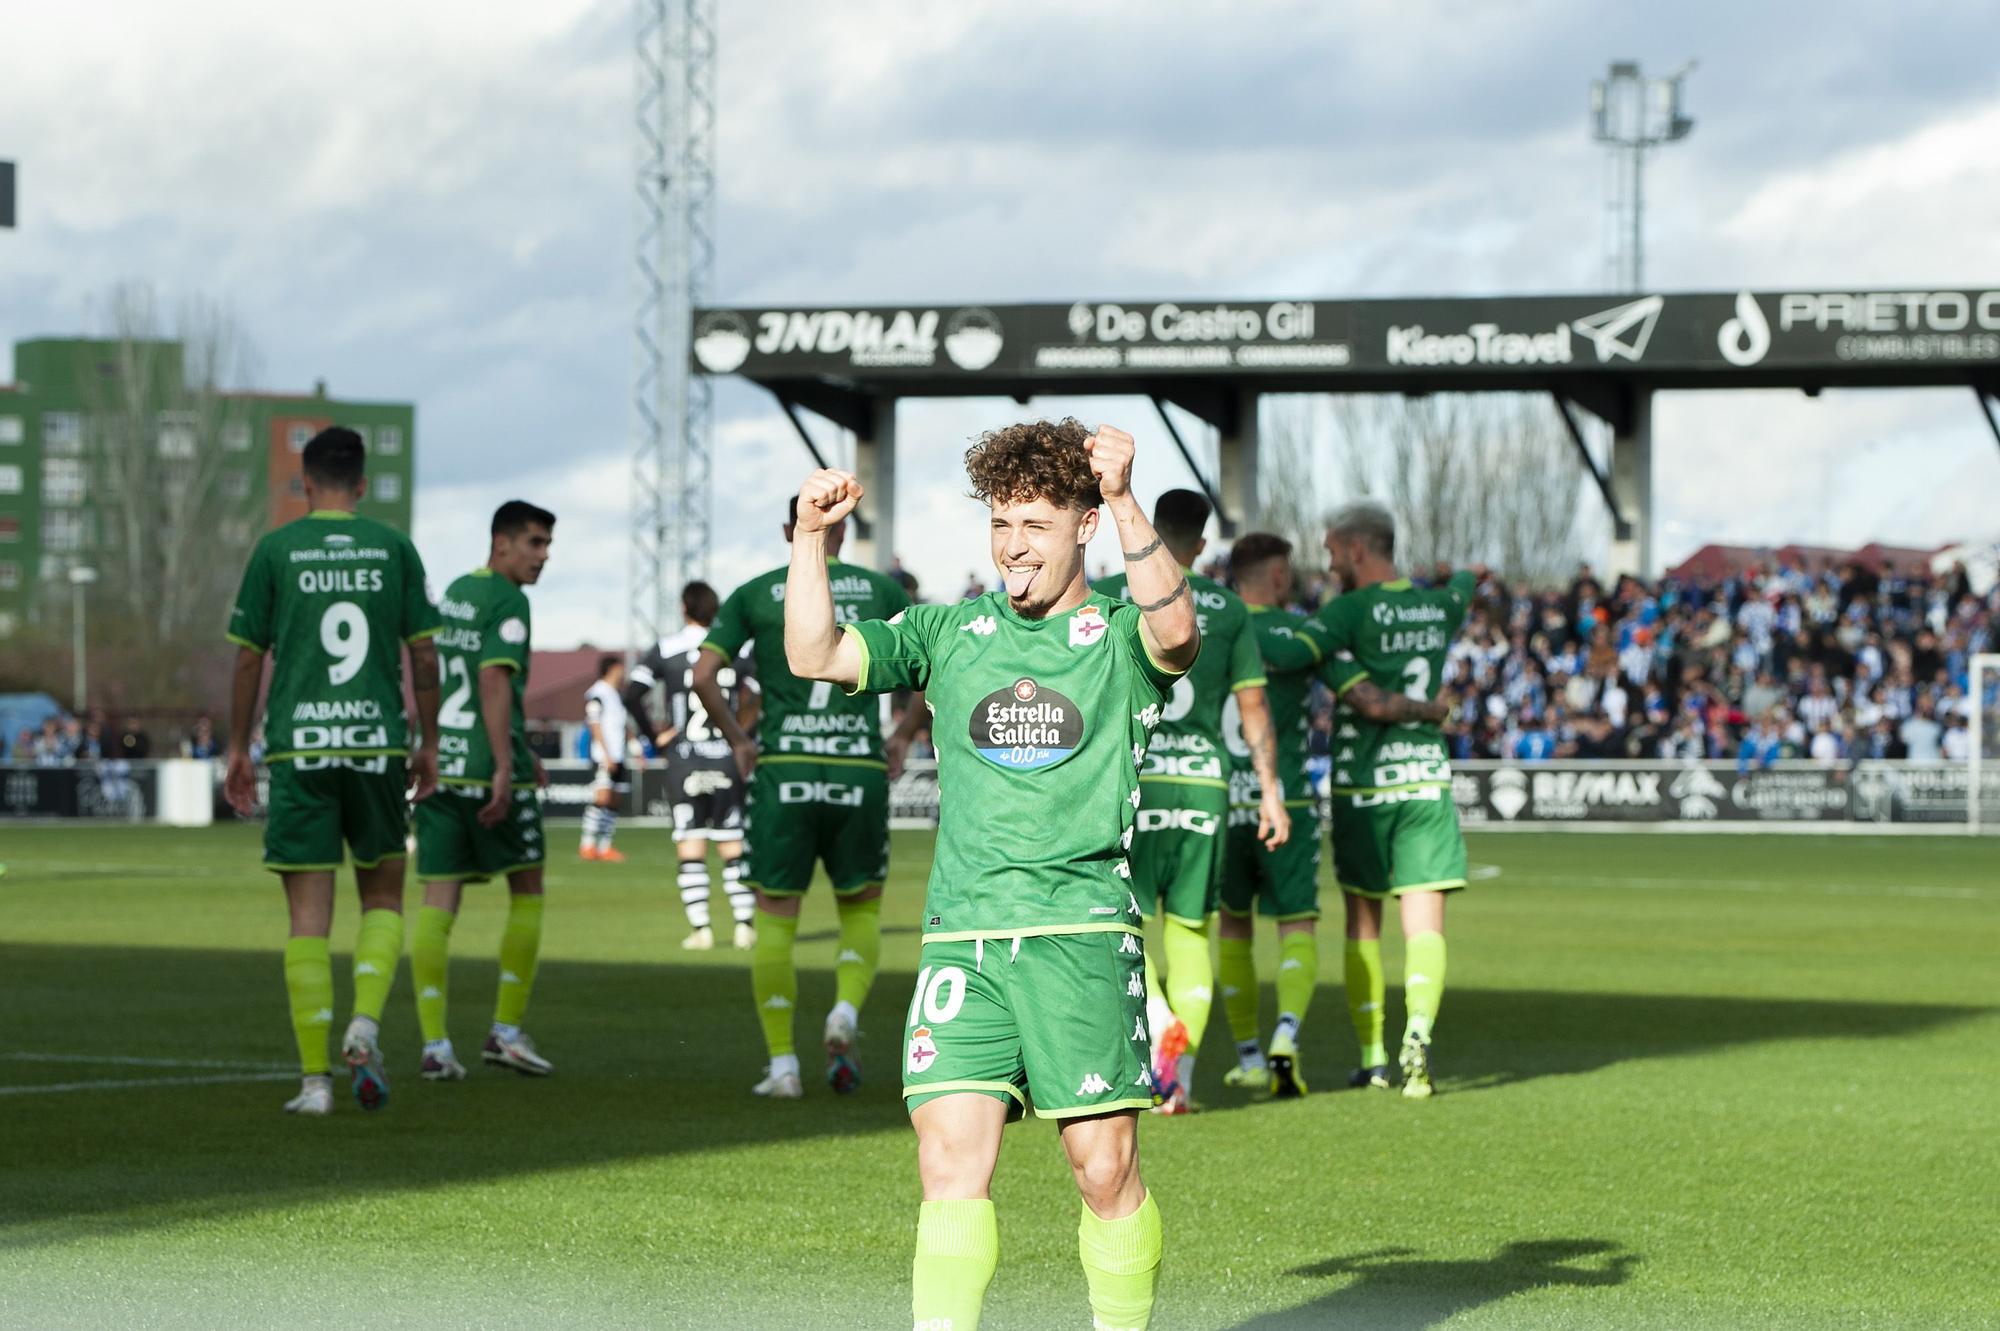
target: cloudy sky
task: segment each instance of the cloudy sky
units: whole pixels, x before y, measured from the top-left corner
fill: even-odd
[[[928,5],[724,3],[719,44],[719,302],[852,303],[1496,293],[1600,288],[1603,160],[1586,135],[1585,88],[1616,57],[1665,73],[1698,56],[1688,98],[1698,129],[1652,164],[1648,287],[1669,291],[1984,284],[2000,281],[1999,16],[1986,7],[1945,3],[1445,3],[1241,4],[1095,5],[976,0]],[[629,6],[619,3],[354,0],[275,9],[216,0],[74,2],[12,8],[0,52],[0,155],[21,162],[22,229],[0,235],[0,341],[93,329],[109,286],[125,279],[228,302],[261,349],[261,388],[304,388],[323,376],[338,395],[418,403],[417,540],[443,575],[478,562],[490,508],[520,494],[559,512],[557,556],[537,597],[538,636],[549,646],[622,639],[630,413],[634,140]],[[1660,556],[1668,562],[1709,539],[1937,542],[2000,532],[2000,453],[1966,392],[1666,394],[1655,411]],[[985,557],[956,465],[967,436],[1020,414],[1010,401],[906,405],[900,551],[934,593],[952,593]],[[804,451],[767,398],[733,383],[719,391],[715,580],[726,585],[782,558],[775,517]],[[1187,479],[1142,400],[1038,402],[1140,434],[1142,495]]]

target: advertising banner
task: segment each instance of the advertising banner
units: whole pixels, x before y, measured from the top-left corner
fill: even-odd
[[[1229,374],[1246,379],[1314,372],[1371,376],[1541,377],[1572,371],[1727,375],[1738,371],[1840,371],[1868,367],[2000,367],[2000,289],[1727,292],[1342,301],[1295,298],[892,307],[707,309],[694,312],[692,355],[697,372],[777,380],[958,379],[930,388],[970,392],[978,380],[1077,380]]]

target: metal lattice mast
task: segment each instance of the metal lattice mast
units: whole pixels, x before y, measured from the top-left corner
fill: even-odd
[[[706,572],[710,541],[710,392],[707,383],[690,372],[691,312],[707,292],[713,257],[715,25],[712,0],[635,0],[635,39],[638,223],[635,254],[638,295],[635,322],[635,435],[632,453],[632,517],[629,626],[633,650],[648,645],[664,634],[679,585]]]
[[[635,242],[637,293],[635,320],[634,436],[631,454],[631,524],[628,573],[628,650],[641,653],[664,635],[670,591],[666,581],[672,528],[668,508],[673,488],[670,474],[669,411],[669,275],[673,249],[670,202],[674,166],[669,151],[671,40],[667,0],[635,0],[635,96],[637,224]]]
[[[687,340],[692,337],[692,312],[710,296],[713,270],[716,124],[715,85],[716,32],[714,0],[683,0],[683,168],[681,172],[686,302],[677,314],[682,342],[678,367],[688,381],[682,417],[678,560],[679,582],[706,576],[710,549],[712,414],[712,392],[707,377],[692,374]]]
[[[1594,139],[1608,146],[1605,233],[1606,275],[1612,289],[1639,292],[1643,285],[1644,170],[1646,153],[1659,145],[1681,139],[1692,130],[1694,121],[1682,113],[1682,84],[1695,65],[1692,61],[1672,78],[1645,79],[1637,62],[1614,62],[1606,78],[1592,83],[1591,100]]]

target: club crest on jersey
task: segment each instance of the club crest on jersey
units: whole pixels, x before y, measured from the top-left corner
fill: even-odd
[[[982,757],[999,766],[1019,771],[1051,767],[1069,758],[1081,744],[1085,730],[1082,712],[1071,699],[1024,676],[1009,687],[990,693],[973,708],[969,726],[970,739]]]
[[[928,1027],[917,1027],[911,1032],[906,1063],[911,1074],[922,1074],[931,1064],[939,1052]]]
[[[1069,622],[1069,644],[1072,648],[1091,645],[1101,637],[1109,625],[1096,605],[1086,604],[1077,610]]]

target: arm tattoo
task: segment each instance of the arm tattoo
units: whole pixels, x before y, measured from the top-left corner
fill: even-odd
[[[1123,551],[1123,559],[1128,562],[1137,562],[1145,559],[1161,547],[1163,543],[1163,539],[1156,536],[1153,541],[1137,551]]]
[[[1189,585],[1185,577],[1182,577],[1175,588],[1169,594],[1155,602],[1140,605],[1139,609],[1144,613],[1148,613],[1162,609],[1170,605],[1183,596],[1189,594]]]

